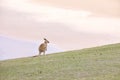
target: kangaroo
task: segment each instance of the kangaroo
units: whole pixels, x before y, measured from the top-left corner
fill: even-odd
[[[47,51],[47,45],[49,42],[45,37],[44,39],[44,43],[42,43],[39,47],[39,54],[40,56],[43,51],[44,56],[45,54],[46,56],[45,51]]]

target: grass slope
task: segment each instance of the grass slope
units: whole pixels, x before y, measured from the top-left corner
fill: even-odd
[[[54,54],[50,54],[45,56],[33,57],[18,59],[2,61],[0,61],[0,80],[120,80],[120,43],[118,44],[109,45],[98,47],[92,48],[80,50],[65,52]]]

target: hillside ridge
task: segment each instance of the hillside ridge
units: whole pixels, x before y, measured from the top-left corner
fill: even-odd
[[[42,80],[120,80],[120,57],[120,43],[116,44],[114,44],[97,47],[85,49],[79,50],[70,51],[53,54],[45,55],[47,56],[32,57],[17,59],[10,60],[0,61],[0,79],[3,80]]]

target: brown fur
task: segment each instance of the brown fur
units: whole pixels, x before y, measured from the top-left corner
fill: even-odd
[[[42,52],[43,52],[45,56],[45,51],[47,51],[47,45],[49,42],[45,37],[44,39],[44,43],[42,43],[39,47],[39,54],[40,56]]]

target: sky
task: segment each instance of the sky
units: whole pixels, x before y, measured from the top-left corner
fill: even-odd
[[[118,0],[67,0],[0,0],[0,34],[3,35],[12,37],[25,40],[32,41],[38,41],[43,39],[43,37],[46,37],[51,43],[55,44],[61,48],[65,50],[81,49],[82,48],[92,47],[101,45],[115,43],[119,43],[120,41],[120,1]]]

